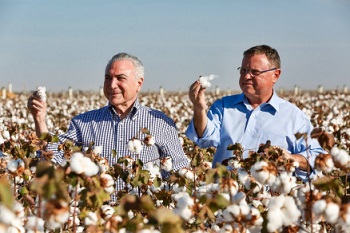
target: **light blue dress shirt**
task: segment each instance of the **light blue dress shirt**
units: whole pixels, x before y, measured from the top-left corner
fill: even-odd
[[[243,158],[247,157],[249,151],[257,151],[260,144],[264,143],[268,140],[271,140],[271,145],[286,149],[293,154],[302,154],[313,168],[317,154],[325,153],[316,139],[311,139],[310,135],[306,141],[302,138],[298,139],[295,136],[296,133],[311,133],[313,127],[309,119],[301,110],[291,103],[281,98],[280,99],[275,92],[269,102],[261,104],[254,110],[243,93],[235,95],[227,96],[215,101],[208,111],[208,122],[203,135],[200,139],[197,134],[192,119],[185,135],[203,149],[212,146],[217,148],[213,162],[213,167],[224,160],[233,157],[232,151],[226,149],[231,144],[240,143],[244,148]],[[297,173],[302,179],[306,178],[306,173],[297,168]]]

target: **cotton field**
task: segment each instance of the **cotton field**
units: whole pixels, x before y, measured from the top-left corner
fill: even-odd
[[[190,165],[174,173],[170,159],[162,159],[159,166],[152,162],[145,164],[136,158],[126,155],[118,158],[118,164],[110,164],[98,155],[101,148],[78,148],[68,142],[61,146],[69,158],[64,166],[53,165],[50,161],[52,154],[45,150],[43,142],[55,140],[55,136],[36,138],[33,120],[26,106],[29,94],[13,94],[2,97],[0,111],[0,232],[188,232],[347,232],[350,227],[350,94],[344,91],[335,91],[284,92],[279,94],[302,109],[310,117],[315,128],[320,129],[314,134],[329,154],[318,156],[315,166],[318,175],[305,184],[292,175],[297,164],[282,159],[281,150],[275,147],[269,148],[268,157],[252,151],[250,160],[239,159],[213,169],[211,164],[214,148],[200,149],[185,137],[185,131],[192,116],[192,106],[186,92],[142,92],[139,97],[141,103],[164,112],[176,122],[181,140]],[[47,93],[48,112],[47,121],[49,131],[56,135],[66,131],[71,118],[80,113],[107,105],[106,99],[99,93],[85,92]],[[210,104],[221,96],[234,93],[215,90],[207,95]],[[116,191],[113,186],[117,178],[122,178],[126,185],[125,190]],[[167,181],[161,177],[160,168],[172,172]],[[241,153],[239,145],[232,145],[231,152],[238,155]],[[130,148],[141,150],[145,143],[140,141],[138,145],[130,144]],[[116,195],[117,203],[110,203],[110,195]]]

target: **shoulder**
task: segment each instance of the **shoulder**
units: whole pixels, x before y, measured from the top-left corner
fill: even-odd
[[[174,121],[168,116],[163,112],[159,110],[151,108],[147,106],[141,105],[138,111],[139,111],[140,118],[141,117],[145,117],[149,119],[149,120],[158,121],[164,121],[167,123],[175,124],[174,123]]]
[[[213,104],[213,105],[218,106],[227,107],[235,105],[243,101],[243,94],[237,94],[233,95],[225,96],[221,98],[216,100]]]
[[[93,119],[95,120],[99,118],[103,118],[108,112],[108,106],[106,106],[99,109],[90,110],[86,112],[80,114],[72,118],[75,120],[84,120]]]
[[[295,104],[288,101],[284,99],[280,98],[280,109],[279,109],[283,114],[295,116],[301,118],[308,119],[307,115],[298,107]]]

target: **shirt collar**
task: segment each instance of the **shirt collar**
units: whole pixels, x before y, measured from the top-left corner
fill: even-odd
[[[270,105],[273,109],[274,107],[275,111],[279,111],[279,109],[280,99],[275,91],[273,91],[272,97],[270,99],[267,103],[264,103],[260,106],[263,107],[266,105]],[[245,97],[244,93],[243,93],[239,95],[238,98],[236,98],[234,103],[233,104],[241,103],[241,102],[245,104],[250,106],[249,102],[246,96]]]
[[[139,109],[140,109],[141,104],[139,102],[138,97],[133,104],[133,106],[131,110],[128,115],[128,118],[130,118],[134,119],[137,114]],[[118,115],[115,110],[113,106],[112,106],[110,102],[108,102],[108,108],[109,110],[113,117],[114,116],[118,116]]]
[[[278,113],[279,109],[280,99],[275,91],[273,91],[273,94],[271,98],[267,104],[271,105]]]

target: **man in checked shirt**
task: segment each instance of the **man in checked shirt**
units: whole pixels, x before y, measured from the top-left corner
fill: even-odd
[[[119,53],[111,58],[107,65],[105,70],[104,87],[104,93],[109,102],[108,105],[99,109],[89,111],[76,116],[71,120],[68,131],[65,134],[59,135],[60,143],[68,139],[74,142],[79,142],[79,146],[87,146],[93,141],[95,146],[102,146],[103,150],[101,156],[107,158],[110,166],[116,163],[119,156],[125,156],[131,154],[128,148],[128,144],[129,140],[138,135],[142,140],[146,135],[140,135],[140,130],[146,127],[155,139],[155,144],[149,147],[144,146],[139,155],[144,164],[150,161],[157,161],[157,159],[170,156],[172,160],[173,170],[177,170],[188,165],[188,161],[184,153],[179,139],[177,130],[173,120],[160,111],[141,105],[138,100],[138,93],[140,92],[144,79],[144,67],[141,61],[135,56],[125,53]],[[36,130],[36,134],[40,137],[41,134],[48,131],[46,123],[46,103],[33,95],[28,100],[28,107],[34,119]],[[57,144],[48,144],[47,149],[54,151],[55,155],[52,162],[59,163],[63,162],[63,154],[57,150]],[[116,190],[121,190],[125,184],[118,179],[116,186]],[[113,156],[112,151],[116,151],[117,156]],[[167,173],[163,171],[162,175],[166,177]]]

